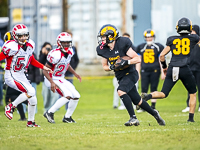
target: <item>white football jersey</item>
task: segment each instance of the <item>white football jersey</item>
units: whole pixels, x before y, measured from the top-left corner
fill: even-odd
[[[60,78],[60,77],[64,78],[65,77],[65,73],[67,70],[70,63],[71,59],[74,54],[73,50],[71,47],[68,51],[68,55],[66,58],[64,55],[60,50],[61,49],[56,49],[52,50],[48,53],[47,60],[49,62],[54,65],[51,67],[53,68],[51,68],[53,72],[54,73],[49,75],[53,78],[52,79]]]
[[[6,63],[5,70],[10,70],[16,72],[24,72],[28,67],[30,63],[32,56],[33,53],[35,48],[35,43],[30,38],[29,41],[26,45],[27,46],[26,51],[22,49],[18,43],[13,40],[8,41],[5,43],[4,44],[2,48],[3,53],[7,56],[6,59]]]

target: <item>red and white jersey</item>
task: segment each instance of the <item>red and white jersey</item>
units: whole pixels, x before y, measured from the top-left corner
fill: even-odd
[[[10,70],[16,72],[24,72],[28,67],[32,58],[32,55],[34,51],[35,47],[35,43],[30,38],[29,41],[26,45],[27,46],[26,51],[22,49],[18,43],[13,40],[8,41],[5,43],[4,44],[2,48],[3,53],[6,55],[6,63],[5,70]]]
[[[51,68],[53,72],[54,73],[49,75],[53,78],[52,79],[62,78],[60,77],[64,78],[65,77],[65,73],[67,70],[72,57],[74,54],[73,49],[71,48],[69,48],[67,54],[68,52],[68,56],[66,58],[65,56],[61,51],[60,49],[56,49],[52,50],[48,53],[47,60],[49,62],[54,65],[51,67],[53,68]]]

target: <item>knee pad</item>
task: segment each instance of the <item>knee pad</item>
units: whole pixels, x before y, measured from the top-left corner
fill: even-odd
[[[80,96],[79,92],[76,92],[73,96],[73,98],[75,98],[79,99],[80,97]]]
[[[36,96],[34,96],[30,98],[29,97],[28,101],[30,105],[36,105],[37,104],[37,100]]]
[[[36,93],[35,89],[33,88],[35,87],[32,87],[27,91],[27,95],[34,97]]]

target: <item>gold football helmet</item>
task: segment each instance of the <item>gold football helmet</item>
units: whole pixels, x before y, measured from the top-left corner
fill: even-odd
[[[144,31],[144,36],[145,38],[150,37],[155,37],[155,32],[153,30],[149,29]]]
[[[106,44],[111,43],[119,37],[119,33],[117,29],[114,25],[109,24],[105,24],[107,25],[102,26],[97,36],[98,40],[98,43],[101,44],[102,44],[102,37],[105,36],[106,38],[106,43],[103,44]]]
[[[5,33],[4,38],[4,42],[11,40],[13,40],[12,32],[10,31],[9,31]]]

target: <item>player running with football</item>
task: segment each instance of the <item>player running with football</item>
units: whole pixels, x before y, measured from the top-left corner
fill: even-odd
[[[159,83],[160,75],[161,73],[161,79],[164,80],[165,76],[163,72],[162,68],[160,64],[159,57],[160,54],[164,48],[164,47],[162,44],[154,42],[155,38],[155,32],[152,30],[149,29],[144,31],[144,37],[146,42],[141,44],[137,46],[136,51],[141,57],[141,63],[139,66],[139,74],[141,68],[141,87],[142,93],[147,93],[148,91],[149,85],[151,88],[151,92],[157,91],[158,83]],[[153,109],[157,109],[155,107],[156,103],[156,99],[151,99],[151,106]],[[145,110],[141,109],[136,112],[142,112]],[[139,109],[138,106],[137,109]]]
[[[161,118],[157,110],[153,110],[148,104],[146,101],[142,100],[136,88],[135,83],[137,82],[138,78],[138,74],[136,70],[133,66],[131,65],[142,62],[140,58],[137,54],[132,48],[132,43],[129,38],[123,37],[119,37],[119,33],[115,26],[114,26],[110,24],[105,24],[100,30],[98,34],[98,40],[99,46],[97,46],[96,51],[97,49],[97,54],[102,57],[102,64],[103,68],[105,71],[109,71],[114,70],[116,78],[117,78],[119,85],[118,89],[117,90],[119,96],[123,102],[130,116],[130,120],[123,125],[127,126],[131,126],[133,125],[138,126],[139,122],[135,114],[132,103],[136,105],[140,105],[141,108],[145,110],[154,117],[157,121],[159,125],[165,125],[165,121]],[[128,56],[132,59],[128,60],[123,60],[122,57],[124,56]],[[121,58],[121,62],[118,59]],[[115,61],[119,61],[117,64]]]
[[[13,27],[12,33],[14,40],[7,41],[3,46],[2,51],[0,54],[0,60],[6,59],[5,74],[4,76],[5,82],[8,86],[22,92],[14,101],[6,106],[5,107],[5,115],[10,121],[13,117],[13,112],[15,107],[16,108],[18,104],[22,103],[24,101],[28,100],[28,118],[27,127],[38,127],[40,126],[35,123],[35,113],[37,102],[36,93],[34,88],[29,82],[24,72],[28,69],[29,64],[31,64],[36,67],[40,68],[49,72],[50,71],[51,73],[51,69],[47,68],[47,67],[40,63],[34,58],[33,53],[35,49],[35,42],[30,39],[29,38],[29,32],[27,27],[23,24],[18,24]]]
[[[54,118],[54,113],[60,108],[68,102],[69,102],[68,108],[66,113],[63,119],[63,122],[68,123],[75,123],[75,121],[71,117],[77,106],[80,96],[79,92],[76,90],[73,84],[65,79],[65,73],[68,69],[71,73],[73,73],[76,78],[81,82],[81,78],[74,70],[70,65],[70,62],[73,55],[72,42],[72,40],[71,35],[66,32],[63,32],[59,34],[57,38],[57,42],[58,48],[56,49],[51,50],[48,54],[47,58],[47,62],[45,66],[52,69],[53,73],[48,74],[48,71],[43,70],[43,72],[45,76],[45,80],[44,81],[47,87],[51,88],[53,92],[57,91],[61,96],[56,102],[48,111],[44,113],[44,117],[47,118],[48,122],[51,123],[55,123]]]
[[[189,105],[190,106],[189,117],[188,122],[194,122],[194,115],[196,103],[196,85],[194,75],[193,75],[191,70],[188,65],[189,61],[190,52],[198,42],[200,40],[199,39],[198,35],[194,34],[190,34],[192,30],[192,25],[191,21],[187,18],[182,18],[177,22],[176,29],[180,36],[170,36],[167,40],[166,45],[167,45],[161,53],[160,55],[160,59],[164,72],[168,71],[167,72],[166,76],[161,92],[154,92],[150,94],[146,94],[146,93],[142,94],[142,98],[145,100],[154,99],[159,99],[166,98],[170,92],[173,87],[177,82],[180,79],[187,90],[190,96]],[[171,50],[172,54],[172,57],[170,62],[168,68],[167,67],[165,59],[165,55],[169,53]]]

